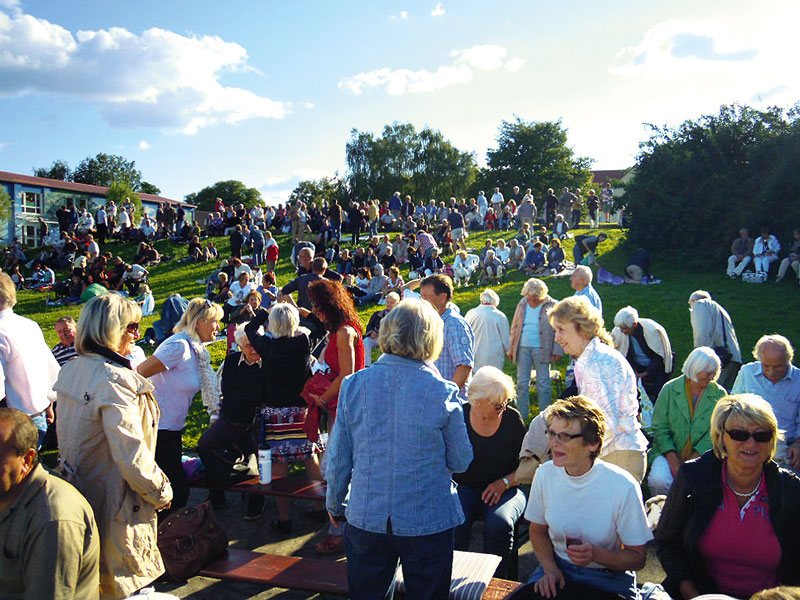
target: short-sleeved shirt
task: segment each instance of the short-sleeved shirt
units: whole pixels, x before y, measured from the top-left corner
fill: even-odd
[[[183,332],[173,335],[163,342],[156,350],[153,356],[157,357],[168,369],[149,378],[154,387],[154,394],[161,410],[160,430],[179,431],[184,427],[186,418],[194,396],[200,389],[199,363],[196,355],[192,348],[187,335]]]
[[[747,393],[753,393],[759,395],[771,405],[775,413],[778,423],[778,428],[784,430],[787,443],[794,441],[800,432],[800,369],[790,364],[786,376],[775,384],[764,375],[761,363],[757,361],[746,364],[740,369],[732,389],[732,394]]]
[[[648,525],[639,485],[625,470],[596,458],[590,470],[585,474],[575,477],[568,475],[564,467],[558,467],[552,462],[546,462],[536,470],[525,515],[526,519],[534,523],[547,526],[556,555],[570,563],[566,550],[565,532],[579,534],[584,541],[609,550],[620,549],[621,545],[632,546],[644,545],[653,538]],[[602,569],[602,565],[592,562],[587,567]]]
[[[449,306],[442,315],[444,327],[444,344],[441,354],[434,364],[444,378],[451,381],[458,366],[467,366],[472,368],[474,364],[473,350],[474,346],[474,335],[467,321],[451,307]],[[459,392],[459,399],[463,402],[467,401],[468,380]]]

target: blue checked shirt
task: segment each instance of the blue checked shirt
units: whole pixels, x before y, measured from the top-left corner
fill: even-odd
[[[463,365],[472,368],[474,364],[473,350],[474,346],[474,335],[468,322],[449,305],[442,315],[444,326],[444,342],[442,351],[435,364],[444,379],[452,380],[457,367]],[[459,399],[463,402],[467,402],[468,379],[463,388],[459,389]]]

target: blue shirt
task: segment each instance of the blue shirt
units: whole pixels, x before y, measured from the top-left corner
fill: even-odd
[[[432,535],[459,525],[465,520],[451,474],[465,471],[474,458],[455,384],[442,378],[421,361],[384,354],[371,367],[344,378],[341,386],[336,420],[327,451],[327,510],[334,515],[345,513],[348,523],[370,532],[387,533],[387,519],[391,519],[392,533],[402,536]]]
[[[537,252],[535,249],[531,248],[526,254],[524,261],[524,266],[532,266],[537,267],[541,266],[545,264],[545,258],[544,254],[541,250]]]
[[[650,358],[644,351],[641,347],[637,339],[633,336],[629,336],[632,350],[633,350],[634,359],[637,364],[643,367],[649,366],[652,362]]]
[[[533,309],[529,303],[526,307],[520,341],[520,346],[526,347],[537,348],[541,347],[539,320],[542,304]]]
[[[451,381],[457,367],[463,365],[472,368],[474,364],[473,350],[474,346],[474,336],[470,326],[465,319],[449,306],[441,316],[444,323],[444,342],[442,352],[434,364],[444,378]],[[467,395],[468,381],[459,392],[459,397],[463,402],[467,402]]]
[[[800,369],[790,364],[786,376],[775,384],[763,374],[761,362],[751,362],[741,367],[733,386],[731,394],[752,393],[759,395],[771,405],[777,419],[779,429],[784,430],[787,444],[791,443],[797,438],[800,427]]]
[[[452,229],[464,228],[464,219],[462,214],[456,211],[451,211],[448,215],[448,221]]]
[[[599,296],[590,283],[584,289],[574,294],[576,296],[585,296],[589,300],[590,304],[596,308],[602,313],[602,302]]]

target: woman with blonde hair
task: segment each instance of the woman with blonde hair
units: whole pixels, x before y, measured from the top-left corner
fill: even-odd
[[[641,431],[636,376],[626,358],[615,349],[610,334],[606,331],[601,313],[582,296],[573,296],[560,301],[548,311],[548,318],[555,332],[555,340],[565,352],[576,359],[574,372],[578,393],[596,402],[603,411],[606,421],[606,430],[601,457],[607,462],[615,464],[630,472],[637,481],[641,482],[645,474],[647,441]]]
[[[161,413],[152,393],[152,384],[132,369],[128,360],[120,354],[129,332],[137,330],[142,312],[135,302],[112,293],[93,298],[83,307],[78,323],[74,346],[79,356],[62,366],[56,385],[59,418],[57,422],[61,472],[85,497],[93,509],[100,537],[100,593],[102,598],[126,598],[164,573],[164,566],[156,544],[156,511],[168,508],[173,495],[170,481],[155,462],[156,431]]]
[[[210,356],[204,344],[215,339],[223,312],[220,306],[202,298],[194,298],[173,330],[174,334],[159,345],[154,354],[137,367],[139,374],[150,379],[162,414],[159,425],[156,449],[156,461],[170,479],[175,494],[173,509],[185,506],[189,491],[188,483],[182,465],[182,433],[193,398],[198,391],[202,392],[203,405],[212,413],[219,404],[219,386],[216,374],[211,365]]]
[[[693,598],[701,594],[722,593],[739,598],[748,598],[754,593],[780,585],[800,585],[800,519],[796,516],[800,502],[800,479],[793,473],[780,467],[774,460],[778,443],[783,437],[772,408],[766,400],[754,394],[727,395],[718,401],[711,416],[711,449],[700,457],[682,464],[670,490],[656,532],[656,550],[667,576],[664,585],[673,598]]]

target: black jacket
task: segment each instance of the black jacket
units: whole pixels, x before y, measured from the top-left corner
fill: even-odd
[[[709,451],[702,456],[683,464],[669,492],[655,535],[657,555],[667,575],[664,586],[673,597],[679,598],[678,587],[682,580],[692,580],[701,594],[714,593],[719,591],[704,569],[704,561],[698,550],[698,540],[707,527],[722,500],[722,461]],[[778,585],[798,585],[800,581],[800,522],[800,479],[791,472],[779,467],[774,461],[768,461],[764,467],[770,507],[770,519],[782,551],[778,580]],[[741,548],[744,553],[758,552],[753,548]]]

